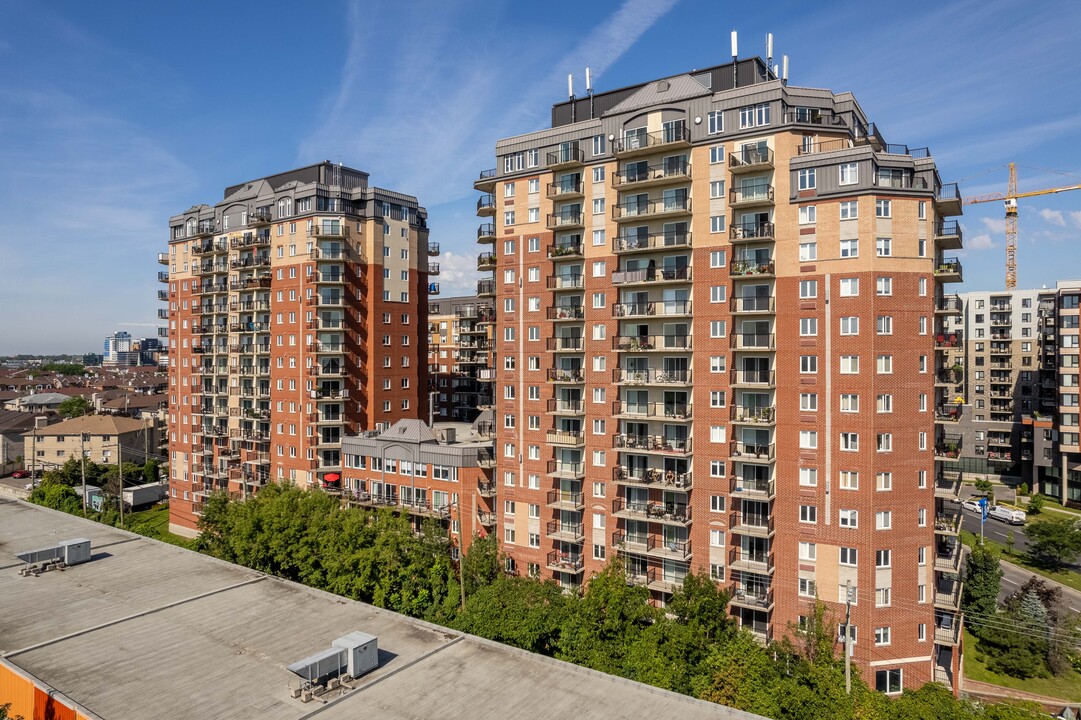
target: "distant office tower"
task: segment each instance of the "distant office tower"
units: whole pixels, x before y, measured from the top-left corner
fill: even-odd
[[[270,479],[313,485],[341,480],[341,437],[370,429],[385,428],[398,419],[428,416],[427,321],[429,295],[439,292],[430,264],[426,213],[414,197],[369,186],[367,173],[326,162],[225,188],[224,199],[214,206],[200,205],[171,218],[169,251],[158,258],[170,268],[158,278],[167,283],[170,390],[171,528],[191,534],[206,496],[218,488],[244,496]]]
[[[959,189],[942,183],[929,150],[887,143],[850,93],[787,86],[755,58],[562,102],[552,108],[552,128],[497,141],[497,167],[480,174],[478,214],[494,218],[480,227],[481,265],[494,273],[478,285],[478,295],[494,298],[495,439],[498,534],[517,569],[574,587],[616,555],[662,605],[692,568],[706,571],[732,591],[731,613],[764,642],[777,639],[810,617],[817,596],[839,620],[851,596],[855,660],[872,686],[891,692],[935,679],[957,689],[961,648],[958,477],[936,470],[935,447],[951,412],[952,393],[934,383],[941,356],[935,334],[952,308],[943,298],[943,283],[961,281],[961,263],[944,252],[961,247]]]
[[[133,349],[133,343],[130,333],[121,331],[105,337],[102,365],[116,367],[139,365],[139,352]]]
[[[433,415],[435,421],[473,422],[482,411],[491,408],[491,381],[495,375],[490,368],[490,333],[495,315],[490,300],[481,300],[476,295],[446,298],[431,302],[429,308],[429,380],[431,384]]]

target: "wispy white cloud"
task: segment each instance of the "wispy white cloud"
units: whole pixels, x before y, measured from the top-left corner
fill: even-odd
[[[980,218],[981,223],[990,231],[998,235],[1004,234],[1006,229],[1006,219],[992,218],[983,217],[985,218]]]
[[[448,249],[440,254],[439,259],[441,272],[439,278],[442,296],[459,295],[474,295],[477,289],[476,282],[481,278],[476,268],[476,256],[457,253]]]
[[[996,247],[996,245],[988,234],[984,233],[974,237],[966,238],[964,244],[965,249],[977,251],[990,249]]]
[[[1081,211],[1070,211],[1069,214],[1070,220],[1075,227],[1081,229]]]
[[[1062,211],[1044,208],[1039,210],[1039,216],[1047,223],[1060,227],[1065,227],[1066,222]]]

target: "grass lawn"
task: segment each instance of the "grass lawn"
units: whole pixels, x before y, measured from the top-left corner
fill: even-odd
[[[170,533],[168,528],[169,508],[167,504],[159,504],[147,510],[131,513],[125,517],[125,528],[129,530],[140,525],[147,524],[157,532],[156,538],[168,543],[186,546],[189,540],[181,536]]]
[[[964,660],[964,674],[967,679],[998,685],[1004,687],[1072,701],[1081,701],[1081,674],[1072,671],[1060,677],[1019,679],[995,673],[986,668],[983,654],[979,648],[977,639],[966,630],[964,632],[965,651]]]
[[[1015,551],[1013,555],[1007,554],[1005,546],[987,538],[984,544],[1000,553],[1002,559],[1036,574],[1081,592],[1081,574],[1069,570],[1051,571],[1032,563],[1027,554]],[[962,530],[961,535],[963,544],[973,547],[979,543],[979,538],[973,534]]]

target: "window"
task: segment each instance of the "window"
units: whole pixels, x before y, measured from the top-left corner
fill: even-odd
[[[859,370],[859,355],[842,355],[840,358],[840,365],[839,370],[840,374],[858,374]]]
[[[606,150],[606,140],[605,135],[602,134],[593,136],[592,141],[592,155],[597,156],[605,154]]]
[[[713,443],[722,444],[726,442],[726,426],[710,426],[710,442]]]
[[[605,293],[601,292],[602,293],[593,293],[592,297],[593,305],[594,309],[602,308],[606,307],[606,297]]]
[[[854,162],[852,163],[844,163],[839,166],[839,185],[847,185],[856,184],[858,181],[858,164]]]
[[[840,240],[840,258],[849,258],[858,257],[858,239]]]
[[[817,524],[817,506],[811,505],[801,505],[799,512],[799,521],[802,523],[813,524]]]
[[[841,547],[839,550],[839,564],[847,566],[857,566],[858,558],[858,553],[856,548]]]
[[[887,568],[891,566],[891,550],[888,549],[876,550],[876,568]]]
[[[605,211],[605,198],[593,199],[592,206],[593,214],[603,214]]]
[[[710,496],[710,508],[711,512],[725,512],[725,507],[726,505],[724,496],[712,495],[714,496]]]
[[[892,295],[892,278],[887,276],[888,277],[878,277],[876,280],[876,294],[880,296],[888,296]]]
[[[721,373],[726,372],[726,360],[725,356],[710,356],[710,373]]]
[[[710,111],[707,116],[707,134],[714,134],[723,132],[723,111]]]
[[[592,273],[593,277],[605,277],[606,273],[606,261],[594,261],[592,264]]]
[[[817,431],[809,430],[801,430],[799,433],[799,447],[805,449],[813,449],[817,448]]]
[[[859,295],[859,278],[842,278],[839,282],[839,293],[841,297],[854,297]]]
[[[879,257],[888,257],[892,255],[892,243],[891,238],[885,237],[880,237],[876,239],[876,255]]]
[[[891,511],[878,511],[876,514],[876,530],[887,530],[891,529],[892,515]]]
[[[724,547],[724,531],[717,529],[710,529],[710,547]]]
[[[890,629],[889,625],[884,627],[879,627],[875,629],[875,645],[890,645]]]
[[[529,237],[527,243],[527,248],[529,252],[539,252],[539,237]],[[532,268],[529,270],[536,270],[536,268]]]
[[[892,316],[878,316],[876,322],[876,332],[880,335],[892,335]]]
[[[724,181],[722,180],[710,182],[710,198],[713,199],[724,198]]]
[[[891,217],[891,200],[887,199],[878,199],[876,202],[876,217],[886,218]]]
[[[528,208],[528,223],[534,223],[539,222],[539,208]]]
[[[754,106],[748,106],[740,108],[740,125],[741,129],[757,127],[770,124],[770,107],[769,103],[762,103]]]
[[[712,390],[710,392],[710,406],[716,408],[725,407],[726,403],[726,391]]]
[[[800,370],[801,374],[813,374],[817,373],[817,356],[811,355],[800,356]]]
[[[725,230],[725,216],[719,214],[719,216],[710,216],[710,231],[712,234],[723,233]]]
[[[724,145],[710,146],[710,164],[719,164],[724,162]]]
[[[876,607],[887,607],[891,605],[891,588],[887,587],[882,588],[876,588],[875,593],[875,603]]]
[[[726,476],[726,465],[724,461],[716,460],[712,460],[710,463],[710,477],[715,477],[720,478]]]
[[[798,189],[802,191],[803,190],[816,189],[816,168],[812,168],[808,169],[802,169],[798,171]],[[802,217],[802,212],[803,208],[801,208],[801,222],[803,222]]]
[[[881,394],[877,396],[876,403],[876,409],[878,413],[892,413],[892,394]]]
[[[813,468],[799,468],[799,485],[811,487],[817,486],[817,469]]]
[[[722,303],[726,301],[726,286],[710,286],[710,303]]]
[[[892,433],[878,433],[876,436],[876,448],[878,452],[892,452]]]
[[[540,188],[540,182],[538,178],[530,178],[527,182],[527,192],[531,194],[538,193]]]
[[[842,509],[839,512],[839,526],[843,528],[858,528],[858,511]]]
[[[815,579],[800,577],[798,580],[798,594],[805,597],[816,597],[816,588]]]
[[[800,318],[800,336],[817,336],[817,318]]]
[[[601,230],[594,230],[592,233],[592,242],[593,246],[605,246],[605,232],[602,228]]]
[[[859,440],[858,433],[850,432],[842,432],[840,435],[840,450],[845,451],[858,451],[859,447]]]
[[[606,494],[606,486],[604,482],[593,482],[592,486],[593,488],[593,497],[604,498]]]
[[[504,226],[510,226],[515,224],[515,211],[504,211]]]
[[[800,299],[812,299],[817,297],[817,280],[801,280],[799,286],[799,295]]]
[[[843,201],[839,203],[840,215],[840,220],[855,219],[858,217],[858,212],[857,201]]]
[[[800,411],[811,412],[817,411],[818,407],[817,402],[817,393],[800,393]]]
[[[840,319],[840,335],[859,335],[859,316],[842,316]]]
[[[710,338],[718,338],[725,337],[726,333],[726,321],[722,320],[715,320],[710,322]]]
[[[594,167],[592,174],[593,182],[598,183],[605,181],[605,166]]]
[[[799,224],[814,224],[816,221],[816,206],[812,205],[807,206],[803,206],[799,208]]]
[[[800,560],[807,561],[816,561],[816,544],[809,542],[799,542],[798,549],[798,556]]]
[[[725,266],[726,262],[726,251],[722,250],[714,250],[710,252],[710,268],[720,268]]]
[[[903,685],[902,680],[902,668],[894,668],[896,669],[876,670],[875,675],[875,685],[877,691],[887,694],[893,694],[902,692]]]
[[[799,243],[799,261],[804,262],[817,260],[817,243],[813,241]]]
[[[601,544],[593,544],[593,558],[599,560],[604,560],[606,555],[606,549],[605,545]]]
[[[845,490],[857,490],[859,482],[859,473],[856,471],[840,471],[839,476],[840,489]]]
[[[892,472],[878,472],[876,475],[876,491],[890,491],[892,488]]]
[[[876,372],[879,374],[892,374],[892,355],[878,355],[876,359]]]

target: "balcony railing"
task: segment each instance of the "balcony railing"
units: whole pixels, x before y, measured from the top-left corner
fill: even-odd
[[[774,163],[774,153],[772,149],[754,146],[742,148],[729,154],[729,167],[734,171],[750,170],[755,168],[772,166]]]
[[[691,507],[684,503],[666,503],[630,501],[625,498],[616,498],[612,504],[612,512],[626,516],[645,518],[649,520],[668,521],[680,524],[688,524],[691,520]]]
[[[618,271],[612,271],[612,283],[616,285],[670,282],[687,282],[691,280],[691,267],[679,267],[675,268],[660,268]]]
[[[731,240],[772,240],[775,236],[775,226],[772,222],[747,223],[731,224],[729,232]]]
[[[774,460],[776,456],[776,448],[775,443],[761,444],[756,443],[752,444],[741,441],[732,441],[730,448],[730,457],[737,458],[760,460]]]
[[[547,382],[560,383],[566,383],[579,384],[584,382],[584,372],[580,369],[570,369],[548,368],[546,375]]]
[[[738,497],[756,500],[768,500],[775,495],[776,486],[774,481],[758,480],[734,476],[732,480],[732,491]]]
[[[562,144],[556,151],[548,152],[546,157],[547,163],[548,168],[584,163],[585,156],[584,152],[576,142]]]
[[[669,335],[647,335],[613,336],[613,349],[617,351],[629,352],[652,351],[688,351],[692,349],[692,335],[673,334]]]
[[[548,246],[547,251],[548,259],[573,258],[581,257],[583,254],[583,247],[581,243],[576,243],[560,242]]]
[[[657,384],[664,385],[668,384],[681,385],[691,382],[691,370],[665,370],[654,368],[633,371],[615,367],[613,371],[613,382],[631,385],[646,385]]]
[[[740,332],[731,334],[730,346],[734,349],[739,350],[771,350],[775,349],[775,333],[746,333]]]
[[[495,269],[496,265],[496,257],[494,253],[488,252],[479,255],[477,262],[477,269],[482,271]]]
[[[690,558],[691,552],[691,542],[689,539],[677,538],[666,538],[660,534],[652,534],[647,537],[646,549],[647,553],[656,554],[665,557],[673,557],[680,560],[686,560]]]
[[[612,218],[617,221],[631,219],[670,214],[683,214],[691,212],[691,198],[683,196],[668,198],[657,201],[637,202],[627,202],[614,205],[612,209]]]
[[[548,429],[546,433],[546,442],[553,445],[576,447],[584,446],[584,431],[578,431],[561,430],[553,429]]]
[[[584,405],[582,400],[574,400],[555,398],[550,398],[547,403],[547,412],[552,413],[557,413],[580,414],[584,412]]]
[[[561,572],[568,572],[577,573],[582,571],[584,564],[583,555],[576,553],[570,553],[555,551],[550,551],[547,556],[547,568]]]
[[[547,308],[546,315],[548,320],[580,320],[584,319],[585,310],[583,305],[561,305]]]
[[[495,282],[492,280],[480,280],[477,284],[477,294],[481,296],[495,295]]]
[[[626,303],[618,303],[612,305],[612,317],[617,318],[664,316],[691,315],[692,310],[692,304],[690,300],[667,300],[665,301]]]
[[[546,526],[548,538],[564,540],[572,542],[582,542],[584,539],[582,523],[562,522],[557,520],[548,522]]]
[[[731,422],[751,424],[772,424],[775,420],[775,408],[770,407],[732,405],[730,413]]]
[[[732,206],[751,204],[766,204],[773,203],[774,199],[774,187],[771,185],[754,185],[730,189],[729,204]]]
[[[585,337],[579,336],[570,336],[566,337],[560,336],[546,339],[546,347],[548,351],[559,352],[582,352],[584,348]],[[581,372],[579,369],[577,372],[579,379],[581,376]],[[563,371],[569,373],[573,371]]]
[[[638,452],[654,452],[684,456],[691,454],[693,446],[691,438],[679,438],[660,435],[636,434],[629,434],[621,433],[615,435],[613,439],[613,448]]]
[[[656,402],[634,403],[618,400],[613,402],[612,411],[614,415],[629,415],[652,418],[660,418],[672,420],[689,420],[692,416],[694,406],[686,403]]]
[[[730,310],[734,313],[771,313],[775,312],[775,298],[767,296],[750,296],[748,297],[733,297],[730,302]]]
[[[556,460],[550,460],[547,464],[547,471],[549,475],[572,479],[576,479],[584,476],[584,463],[579,462],[575,463]]]
[[[562,274],[550,275],[547,279],[547,285],[548,289],[555,290],[582,289],[584,285],[583,279],[583,275],[579,273],[572,274]]]
[[[775,266],[773,261],[769,260],[764,261],[754,258],[748,259],[733,260],[730,267],[730,276],[771,276],[775,274]]]
[[[958,295],[946,295],[939,298],[936,303],[936,312],[953,313],[959,314],[962,310],[962,306],[961,301]]]
[[[642,152],[669,145],[690,143],[690,132],[687,127],[682,125],[655,132],[639,132],[628,134],[616,142],[613,147],[613,154],[617,156]]]
[[[748,385],[776,387],[776,371],[772,370],[767,371],[747,370],[733,370],[731,376],[730,381],[732,385]]]
[[[496,234],[496,229],[494,224],[490,223],[486,223],[479,226],[477,232],[477,237],[479,242],[494,241]]]
[[[577,196],[583,194],[583,185],[580,179],[574,178],[547,184],[546,193],[548,198],[556,198],[573,196]]]
[[[613,240],[612,248],[614,253],[627,252],[638,252],[661,249],[672,249],[691,246],[691,232],[660,232],[641,235],[616,236]]]
[[[961,415],[961,407],[957,405],[939,405],[935,411],[935,418],[937,421],[952,422],[959,422]]]
[[[690,177],[691,167],[690,163],[683,161],[678,162],[666,162],[649,166],[644,169],[633,167],[613,173],[612,180],[612,186],[618,188],[638,184],[646,184],[666,180],[682,180]]]
[[[494,213],[495,209],[495,197],[491,194],[483,194],[478,200],[476,206],[476,215],[490,215]]]
[[[626,466],[619,465],[613,468],[613,479],[616,483],[625,484],[629,483],[647,485],[656,485],[683,490],[689,489],[692,485],[692,471],[679,472],[672,470],[663,470],[659,468],[637,468],[631,469]]]
[[[575,227],[582,227],[584,222],[584,214],[580,211],[571,212],[563,211],[563,212],[547,214],[546,227],[551,230]]]
[[[943,258],[938,264],[935,269],[935,275],[942,277],[951,277],[955,276],[959,279],[963,277],[963,271],[961,261],[957,258]]]
[[[559,490],[550,490],[547,494],[546,502],[549,507],[557,507],[565,509],[581,509],[584,504],[584,496],[582,492],[575,492]]]

